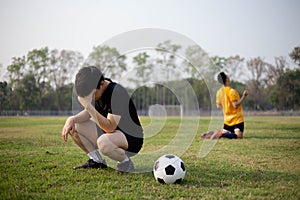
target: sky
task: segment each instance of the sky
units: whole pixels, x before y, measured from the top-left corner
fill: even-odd
[[[300,16],[300,0],[147,0],[105,0],[0,0],[0,65],[0,81],[3,79],[6,67],[12,62],[12,58],[26,55],[28,51],[41,48],[46,46],[50,49],[65,49],[79,51],[86,57],[91,51],[93,47],[101,44],[115,36],[125,32],[143,28],[154,28],[171,30],[183,35],[192,40],[205,50],[211,56],[230,56],[239,55],[247,59],[260,57],[272,63],[275,57],[281,56],[289,58],[288,54],[297,46],[300,46],[300,28],[299,24]]]

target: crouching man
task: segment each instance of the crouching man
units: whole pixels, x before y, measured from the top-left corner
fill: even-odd
[[[69,134],[76,144],[87,154],[90,159],[86,163],[74,167],[74,169],[83,168],[107,168],[107,164],[100,154],[102,154],[116,161],[117,165],[116,171],[120,173],[126,173],[131,172],[134,168],[133,161],[129,158],[136,154],[141,150],[143,143],[143,130],[137,114],[135,106],[133,102],[125,88],[109,79],[105,78],[101,71],[96,67],[85,67],[80,69],[76,75],[75,84],[75,88],[78,96],[78,100],[84,108],[80,113],[69,117],[66,121],[62,131],[62,138],[66,142]]]

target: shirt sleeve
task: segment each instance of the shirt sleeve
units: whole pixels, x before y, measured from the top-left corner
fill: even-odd
[[[221,98],[222,100],[221,96],[221,92],[222,91],[218,90],[216,96],[216,104],[220,105],[221,104],[222,104]]]

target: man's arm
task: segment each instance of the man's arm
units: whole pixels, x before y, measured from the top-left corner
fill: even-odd
[[[246,96],[248,95],[248,91],[246,89],[243,93],[243,94],[239,101],[232,101],[232,103],[233,107],[237,109],[243,102],[244,101]]]
[[[221,96],[221,90],[218,90],[216,96],[216,105],[217,109],[222,109],[222,96],[221,98],[222,94]],[[224,89],[223,90],[224,92]]]
[[[94,96],[95,91],[92,91],[89,95],[85,97],[80,97],[79,95],[78,99],[81,104],[85,109],[91,117],[94,122],[104,131],[107,133],[111,133],[115,131],[117,127],[120,120],[121,116],[110,114],[108,114],[107,118],[100,114],[91,103]]]
[[[67,141],[69,133],[74,134],[75,130],[75,123],[78,123],[86,121],[89,119],[90,119],[90,117],[89,113],[85,110],[82,111],[76,115],[68,117],[68,119],[66,121],[62,131],[62,137],[64,141]]]
[[[219,109],[222,109],[222,104],[216,103],[216,107]]]
[[[86,110],[92,118],[95,123],[103,130],[107,133],[111,133],[115,131],[121,118],[122,117],[118,115],[114,115],[109,113],[107,117],[108,118],[106,118],[99,113],[91,104],[88,104],[85,109],[87,109]]]
[[[84,122],[90,119],[91,116],[89,114],[86,110],[83,110],[77,114],[73,116],[72,117],[74,121],[74,123],[79,123]]]

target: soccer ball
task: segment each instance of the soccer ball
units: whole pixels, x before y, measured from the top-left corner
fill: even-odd
[[[185,168],[184,163],[180,158],[175,155],[169,154],[161,156],[154,164],[153,169],[153,174],[155,178],[159,183],[166,184],[174,184],[172,183],[178,184],[182,182],[184,178],[186,173],[186,169]]]

